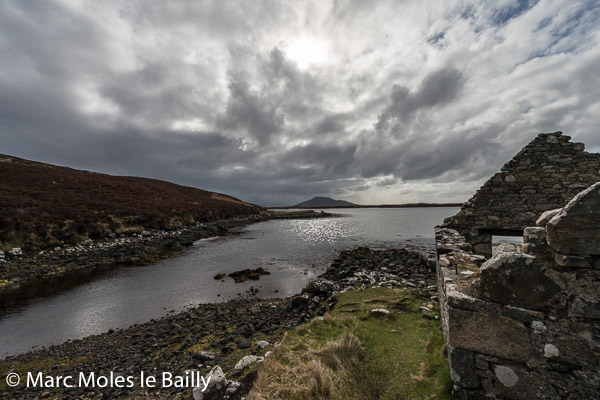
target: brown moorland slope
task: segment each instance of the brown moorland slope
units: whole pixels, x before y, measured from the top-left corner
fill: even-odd
[[[122,233],[141,231],[141,229],[173,229],[194,223],[260,213],[263,209],[230,196],[153,179],[122,176],[114,176],[36,162],[0,154],[0,242],[4,248],[12,246],[34,246],[45,247],[62,241],[71,243],[90,238],[95,239]]]

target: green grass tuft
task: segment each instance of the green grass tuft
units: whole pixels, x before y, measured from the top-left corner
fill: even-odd
[[[278,399],[450,399],[451,378],[443,350],[444,342],[439,321],[423,319],[418,309],[424,300],[411,291],[382,288],[364,290],[352,290],[340,295],[335,309],[321,320],[316,319],[289,332],[280,346],[276,348],[260,369],[257,380],[248,397],[249,400]],[[378,316],[369,312],[374,308],[385,308],[391,312],[385,316]]]

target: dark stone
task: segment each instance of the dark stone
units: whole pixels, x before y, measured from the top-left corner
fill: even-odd
[[[251,342],[249,339],[243,338],[245,339],[240,339],[238,342],[238,348],[242,349],[246,349],[251,347]]]
[[[335,284],[331,281],[323,279],[311,279],[307,284],[305,290],[308,293],[316,295],[320,295],[329,293],[335,290]]]
[[[501,357],[521,362],[525,361],[532,351],[529,332],[523,323],[506,317],[486,314],[458,309],[450,308],[448,318],[448,345],[457,348],[469,350],[483,354]]]
[[[549,245],[559,253],[567,255],[596,255],[600,254],[600,182],[598,182],[576,195],[563,209],[560,213],[553,217],[546,225]]]
[[[560,398],[552,384],[545,375],[537,372],[533,372],[525,368],[521,365],[509,363],[511,364],[496,364],[492,366],[493,378],[482,382],[489,398],[524,399],[546,399],[559,400]]]
[[[474,389],[480,387],[480,382],[475,367],[475,361],[474,352],[467,350],[453,348],[450,352],[449,356],[452,378],[454,382],[463,388]]]
[[[220,342],[220,344],[224,345],[228,343],[233,342],[234,340],[233,336],[229,335],[227,336],[225,336]]]
[[[592,319],[600,319],[600,302],[591,302],[584,300],[580,301],[583,305],[583,313],[584,317]]]
[[[587,259],[581,256],[565,255],[559,253],[555,253],[554,261],[559,265],[567,267],[586,268],[591,268],[591,265]]]
[[[486,397],[484,392],[480,390],[466,390],[456,384],[452,389],[452,398],[456,400],[480,400]]]
[[[571,370],[572,369],[572,365],[567,364],[555,361],[550,360],[548,361],[548,365],[553,371],[562,372],[567,372]]]
[[[545,273],[546,267],[535,260],[535,257],[526,254],[508,253],[501,253],[496,255],[482,266],[481,270],[480,293],[481,297],[503,304],[527,309],[540,310],[547,309],[549,300],[560,292],[560,286],[550,277]]]
[[[247,338],[251,337],[257,331],[252,323],[250,323],[246,325],[243,330],[243,335]]]
[[[254,269],[246,269],[238,271],[228,274],[228,276],[234,279],[235,283],[239,283],[244,282],[247,280],[258,280],[260,277],[260,275],[269,275],[270,272],[261,267]]]
[[[307,296],[302,295],[300,296],[293,297],[291,303],[292,308],[300,308],[305,305],[309,302],[309,297]]]

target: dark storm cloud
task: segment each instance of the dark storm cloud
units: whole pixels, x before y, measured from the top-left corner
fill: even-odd
[[[332,114],[324,117],[319,120],[314,127],[314,131],[316,135],[324,135],[330,133],[341,132],[345,130],[345,123],[352,118],[345,114]]]
[[[451,141],[439,140],[445,136],[441,131],[438,135],[431,135],[431,130],[438,129],[426,117],[436,109],[456,100],[465,84],[465,80],[462,73],[453,67],[448,67],[429,73],[422,81],[417,90],[411,92],[409,88],[396,85],[392,86],[389,102],[384,111],[378,118],[373,130],[364,131],[361,138],[359,153],[362,175],[368,178],[383,175],[391,175],[406,180],[425,179],[437,177],[451,169],[459,169],[472,157],[476,156],[484,143],[473,138],[466,141],[462,137]],[[425,115],[417,123],[409,124],[416,113]],[[388,179],[383,182],[395,183],[397,181]],[[379,186],[385,185],[379,182]]]
[[[218,127],[234,136],[255,141],[258,145],[265,146],[285,131],[289,134],[290,129],[286,127],[286,119],[292,121],[299,118],[317,118],[324,112],[320,108],[319,92],[323,89],[321,84],[312,76],[299,70],[296,64],[287,59],[282,51],[275,47],[269,52],[268,57],[259,57],[254,75],[244,71],[230,70],[228,76],[229,84],[228,88],[229,94],[225,112],[219,117]],[[303,131],[302,136],[310,133]],[[251,80],[254,88],[250,87]],[[303,119],[303,123],[309,122]]]
[[[316,143],[305,146],[299,146],[291,149],[282,156],[280,161],[281,165],[290,164],[302,167],[309,167],[313,172],[313,176],[318,179],[327,180],[338,179],[351,176],[354,168],[354,153],[356,149],[355,145],[344,147],[337,145],[326,145]]]
[[[433,72],[427,75],[422,82],[420,87],[415,93],[411,93],[409,88],[397,85],[393,85],[390,97],[390,103],[379,117],[375,127],[379,131],[385,129],[391,121],[395,119],[401,122],[405,122],[415,112],[422,109],[429,112],[432,107],[445,104],[456,98],[462,86],[463,77],[460,71],[450,67]]]
[[[226,111],[220,122],[219,127],[225,130],[229,130],[247,135],[257,140],[259,144],[263,145],[268,141],[271,136],[281,131],[284,126],[284,116],[278,109],[278,104],[269,104],[260,94],[251,92],[248,84],[239,78],[235,81],[231,82],[229,86],[230,97],[227,106]]]
[[[0,9],[0,152],[33,159],[108,173],[153,177],[222,192],[265,205],[293,204],[315,195],[333,195],[360,202],[434,201],[431,185],[447,201],[460,201],[540,131],[562,130],[585,142],[589,150],[600,151],[599,121],[600,89],[589,83],[598,81],[600,8],[596,1],[511,1],[491,5],[473,0],[445,2],[429,6],[416,1],[387,1],[277,2],[268,0],[248,2],[212,1],[197,3],[155,1],[136,3],[53,0],[41,2],[6,1]],[[309,38],[326,49],[322,58],[315,57],[318,48],[293,48],[297,40]]]

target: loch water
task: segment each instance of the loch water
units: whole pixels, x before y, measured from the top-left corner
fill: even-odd
[[[122,328],[162,317],[200,303],[219,302],[235,298],[253,287],[259,289],[258,297],[285,297],[299,292],[309,279],[321,274],[341,249],[366,245],[387,246],[406,244],[421,245],[434,244],[434,227],[459,210],[455,207],[429,208],[370,208],[325,210],[344,215],[335,218],[270,220],[246,226],[239,234],[225,237],[199,240],[180,254],[149,266],[122,268],[103,275],[65,292],[37,300],[3,317],[0,321],[0,358],[41,347],[108,331],[112,328]],[[259,266],[268,270],[270,275],[261,276],[260,280],[235,283],[229,277],[221,281],[212,278],[218,273],[226,273]]]

